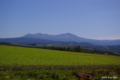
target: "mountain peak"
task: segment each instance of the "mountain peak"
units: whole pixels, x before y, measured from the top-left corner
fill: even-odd
[[[28,33],[30,34],[28,34],[23,37],[28,37],[41,38],[45,38],[45,39],[49,37],[50,38],[54,38],[52,37],[59,36],[56,38],[77,38],[79,37],[75,35],[70,33],[65,33],[57,35],[51,35],[39,33],[33,34]]]
[[[33,34],[29,33],[24,36],[28,36],[28,37],[32,35]]]
[[[67,37],[65,38],[72,37],[78,37],[76,35],[69,33],[65,33],[63,34],[57,35],[61,37]]]

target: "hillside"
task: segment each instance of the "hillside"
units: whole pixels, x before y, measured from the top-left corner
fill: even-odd
[[[120,65],[120,57],[118,56],[105,55],[93,54],[84,53],[70,52],[62,51],[48,50],[42,49],[30,48],[18,47],[8,46],[0,45],[0,65],[17,65],[15,64],[20,65]]]

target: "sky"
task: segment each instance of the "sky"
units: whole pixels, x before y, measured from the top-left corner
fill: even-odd
[[[79,37],[92,39],[107,40],[105,39],[109,40],[120,39],[120,0],[0,0],[0,38],[9,38],[20,37],[25,35],[29,33],[33,34],[40,33],[54,35],[56,35],[64,33],[71,33],[76,35]]]

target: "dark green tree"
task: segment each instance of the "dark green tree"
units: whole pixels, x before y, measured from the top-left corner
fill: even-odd
[[[74,52],[74,49],[71,49],[72,52]]]
[[[71,51],[71,47],[67,47],[67,51]]]
[[[67,50],[66,47],[63,47],[63,51],[66,51]]]
[[[55,50],[55,46],[51,46],[51,49],[54,50]]]
[[[44,46],[44,49],[47,49],[47,46]]]
[[[84,51],[80,46],[79,44],[79,46],[75,47],[75,51],[78,52],[80,52]]]
[[[56,47],[55,46],[55,50],[58,50],[60,48]]]

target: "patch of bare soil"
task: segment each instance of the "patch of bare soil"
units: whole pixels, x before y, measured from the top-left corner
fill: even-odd
[[[80,80],[84,79],[87,80],[91,80],[94,76],[96,74],[87,72],[83,73],[78,72],[77,74],[76,72],[76,77],[80,78],[78,79]]]
[[[106,71],[101,71],[95,72],[97,71],[91,72],[78,72],[74,75],[78,78],[80,79],[78,80],[90,80],[94,79],[95,76],[102,75],[102,74],[106,75],[110,75],[112,73],[116,73],[114,74],[120,75],[120,69],[111,69]]]

